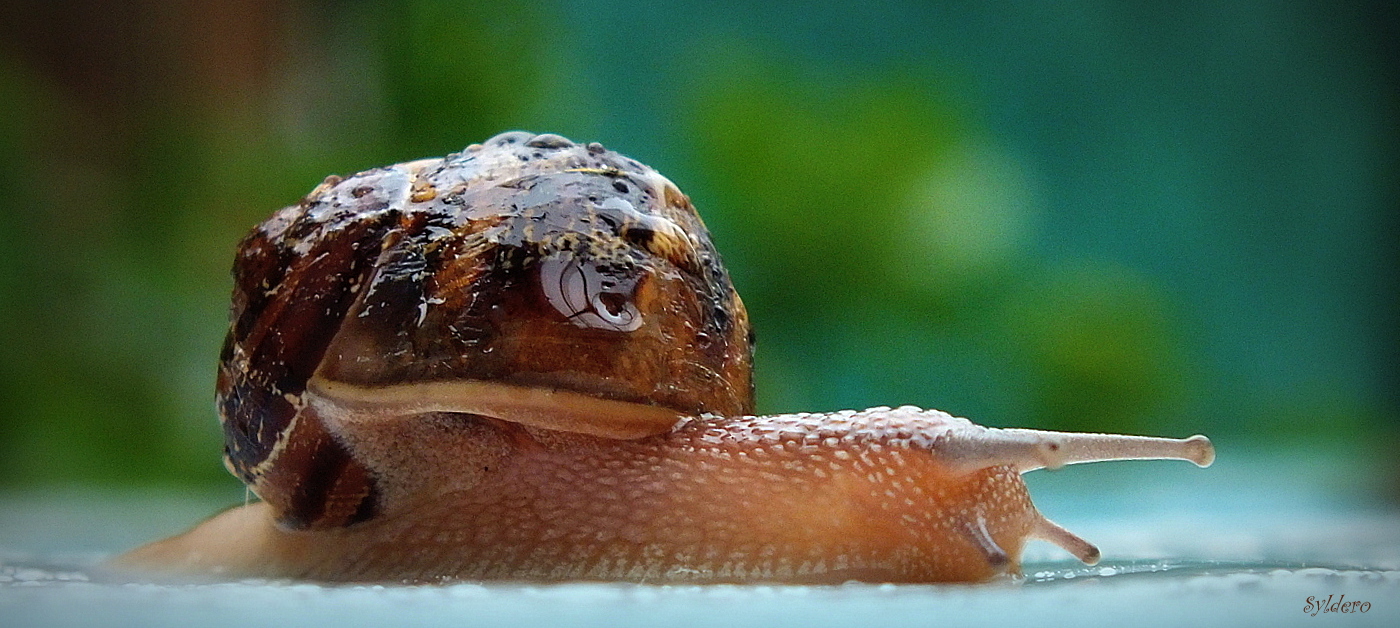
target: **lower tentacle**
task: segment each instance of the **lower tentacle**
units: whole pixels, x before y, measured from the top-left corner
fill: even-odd
[[[1038,519],[1033,527],[1030,535],[1049,542],[1060,547],[1087,565],[1093,565],[1098,563],[1101,557],[1100,550],[1093,544],[1037,513]]]

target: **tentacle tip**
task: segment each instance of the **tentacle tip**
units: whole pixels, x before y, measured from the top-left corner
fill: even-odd
[[[1188,453],[1188,459],[1199,467],[1203,468],[1211,466],[1215,459],[1215,451],[1212,443],[1206,436],[1197,434],[1184,440]]]
[[[1101,557],[1101,551],[1093,544],[1053,522],[1041,516],[1031,534],[1052,543],[1060,547],[1082,562],[1088,565],[1093,565],[1098,563]]]

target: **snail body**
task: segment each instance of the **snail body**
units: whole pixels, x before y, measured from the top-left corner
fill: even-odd
[[[465,579],[703,582],[979,581],[1016,571],[1027,538],[1047,539],[1092,564],[1099,550],[1039,515],[1019,474],[1037,468],[1108,459],[1181,458],[1206,466],[1214,457],[1209,441],[986,428],[941,412],[908,407],[821,414],[752,416],[752,334],[743,306],[695,209],[675,185],[650,168],[595,144],[580,145],[558,136],[511,132],[452,155],[335,177],[254,229],[238,248],[230,332],[221,355],[217,395],[226,438],[225,463],[261,500],[223,513],[182,535],[147,545],[112,561],[115,568],[152,574],[281,577],[336,581],[436,582]]]

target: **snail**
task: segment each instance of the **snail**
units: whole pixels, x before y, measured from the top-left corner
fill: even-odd
[[[1209,466],[1215,453],[1205,436],[1176,439],[986,428],[938,411],[906,407],[754,417],[751,369],[753,335],[742,303],[690,199],[657,171],[596,144],[578,144],[558,135],[507,132],[454,154],[329,178],[298,203],[275,213],[243,239],[236,255],[230,329],[217,368],[217,403],[225,434],[225,464],[260,500],[221,513],[181,535],[115,557],[112,568],[143,574],[426,583],[462,580],[704,582],[982,581],[1017,572],[1026,539],[1045,539],[1091,565],[1101,556],[1093,545],[1043,517],[1030,502],[1022,472],[1100,460],[1172,458]]]

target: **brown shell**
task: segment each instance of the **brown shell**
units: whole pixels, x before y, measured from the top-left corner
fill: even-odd
[[[573,391],[605,399],[664,407],[683,415],[714,414],[730,416],[752,413],[751,337],[746,313],[689,198],[653,169],[595,144],[579,145],[559,136],[510,132],[451,155],[370,170],[345,178],[331,177],[297,204],[279,211],[249,234],[236,255],[231,327],[222,352],[217,388],[229,468],[275,509],[284,527],[336,527],[366,520],[376,513],[375,482],[304,399],[311,377],[366,388],[429,382],[482,381],[536,389]]]

